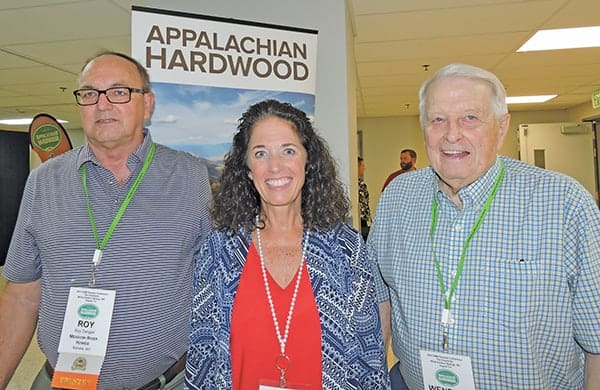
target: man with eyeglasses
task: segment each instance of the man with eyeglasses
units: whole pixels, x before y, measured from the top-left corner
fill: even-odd
[[[4,271],[8,282],[0,300],[0,389],[5,387],[28,346],[37,325],[38,344],[48,359],[32,386],[33,390],[53,387],[115,389],[178,389],[183,387],[183,371],[188,342],[194,253],[210,231],[209,208],[211,193],[206,165],[196,157],[154,143],[145,125],[150,119],[155,104],[148,73],[137,61],[121,53],[104,52],[89,60],[82,69],[74,96],[79,107],[87,144],[48,161],[32,171],[28,179]]]
[[[377,287],[385,339],[392,337],[392,349],[400,361],[391,371],[393,388],[425,389],[600,389],[600,212],[592,196],[572,178],[497,155],[510,126],[504,87],[495,75],[483,69],[463,64],[451,64],[443,67],[420,88],[420,119],[431,167],[397,177],[381,195],[367,246],[370,256],[379,268]]]

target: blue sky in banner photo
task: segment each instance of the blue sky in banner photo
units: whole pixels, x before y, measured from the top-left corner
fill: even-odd
[[[153,83],[152,88],[156,98],[156,107],[152,119],[150,130],[154,141],[172,148],[188,152],[206,161],[212,182],[217,181],[225,153],[229,150],[239,117],[251,105],[266,99],[275,99],[288,102],[307,113],[310,118],[314,118],[315,96],[310,94],[280,91],[252,90],[168,83]]]

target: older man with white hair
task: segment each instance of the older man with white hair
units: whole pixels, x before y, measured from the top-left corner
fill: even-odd
[[[441,69],[420,88],[420,112],[426,147],[431,166],[408,175],[402,175],[392,182],[381,196],[368,242],[370,256],[379,267],[381,278],[377,287],[386,337],[392,336],[393,351],[399,359],[398,367],[409,388],[496,389],[600,389],[600,212],[591,195],[572,178],[497,155],[508,131],[510,118],[505,101],[505,90],[498,78],[488,71],[465,64],[451,64]]]

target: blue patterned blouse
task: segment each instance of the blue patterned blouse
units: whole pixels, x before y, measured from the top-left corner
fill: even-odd
[[[332,230],[324,232],[310,232],[306,256],[306,261],[321,321],[323,389],[388,389],[389,383],[372,271],[361,235],[347,225],[343,224]],[[247,231],[232,235],[216,230],[207,239],[197,260],[195,275],[190,342],[186,368],[186,387],[194,389],[231,389],[230,328],[233,303],[252,236]]]

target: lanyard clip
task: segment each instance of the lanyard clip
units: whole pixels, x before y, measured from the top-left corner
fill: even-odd
[[[444,327],[448,327],[450,325],[454,324],[454,319],[453,319],[451,311],[448,309],[444,308],[442,311],[441,320],[441,322]]]
[[[103,251],[100,249],[95,249],[93,259],[93,263],[94,267],[98,267],[101,262],[103,254]]]
[[[449,346],[449,340],[448,329],[449,328],[445,327],[443,332],[442,345],[443,350],[448,350]]]

